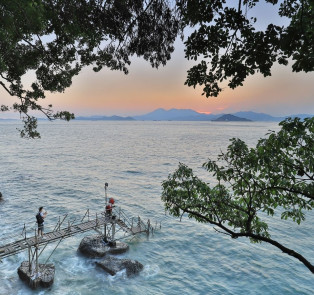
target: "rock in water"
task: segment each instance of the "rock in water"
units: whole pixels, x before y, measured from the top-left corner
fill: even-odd
[[[38,267],[38,273],[35,273],[29,272],[29,263],[28,261],[24,261],[18,269],[18,274],[21,280],[26,281],[26,282],[32,289],[36,289],[40,286],[45,288],[49,287],[53,284],[55,271],[55,266],[52,264],[39,264]]]
[[[115,275],[118,272],[124,269],[126,269],[126,273],[128,277],[131,276],[138,274],[143,268],[143,265],[139,262],[134,260],[126,259],[120,259],[115,257],[109,256],[103,260],[95,263],[111,275]]]
[[[95,236],[88,236],[83,238],[79,246],[78,250],[85,256],[94,258],[97,257],[102,257],[106,255],[107,253],[110,254],[118,254],[125,253],[129,248],[129,246],[125,243],[123,243],[118,241],[113,244],[109,244],[104,242],[103,240],[103,236],[101,235],[97,235]]]

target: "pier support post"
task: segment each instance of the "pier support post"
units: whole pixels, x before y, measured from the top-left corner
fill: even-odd
[[[38,237],[36,234],[35,239],[35,243],[36,243],[35,247],[35,251],[36,265],[36,274],[38,274]]]
[[[114,222],[112,224],[112,242],[114,242],[115,230],[115,226],[116,222],[114,219]]]
[[[31,259],[31,246],[28,246],[28,252],[29,266],[29,272],[31,273],[32,272]]]
[[[141,221],[139,215],[138,217],[138,226],[141,232]]]
[[[148,219],[147,226],[147,236],[149,236],[150,232],[150,219]]]
[[[108,240],[107,237],[107,227],[106,220],[105,218],[104,225],[104,236],[103,240],[106,244]]]

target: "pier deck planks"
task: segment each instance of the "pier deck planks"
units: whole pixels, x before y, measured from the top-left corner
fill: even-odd
[[[103,226],[104,224],[113,223],[114,221],[111,217],[105,216],[101,216],[94,220],[85,221],[74,225],[68,226],[62,229],[52,231],[44,234],[44,239],[39,237],[37,238],[33,236],[25,239],[26,238],[4,245],[0,245],[0,259],[6,257],[13,255],[26,249],[30,247],[36,246],[36,244],[40,245],[45,244],[51,242],[55,242],[56,240],[69,237],[79,233],[85,232]],[[116,224],[120,226],[121,229],[129,233],[134,234],[146,231],[142,229],[137,227],[129,228],[122,220],[118,219],[119,220],[115,220]]]

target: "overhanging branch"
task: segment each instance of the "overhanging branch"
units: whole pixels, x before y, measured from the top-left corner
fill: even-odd
[[[268,243],[276,247],[282,251],[282,252],[287,254],[297,259],[301,262],[314,274],[314,265],[310,263],[307,259],[297,252],[284,246],[278,242],[269,238],[259,235],[254,234],[249,232],[241,233],[237,233],[224,226],[223,224],[215,222],[212,220],[201,214],[179,206],[179,208],[183,211],[187,213],[195,216],[206,221],[211,224],[217,226],[223,230],[229,235],[233,238],[244,237],[252,238],[258,241],[260,241]]]

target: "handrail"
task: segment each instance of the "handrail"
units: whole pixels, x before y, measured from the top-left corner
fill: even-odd
[[[118,218],[119,219],[123,221],[128,227],[132,227],[132,222],[131,222],[129,217],[126,214],[121,208],[120,206],[117,210],[116,207],[113,207],[113,211],[114,213]]]
[[[85,218],[87,214],[88,216],[88,222],[89,220],[89,210],[88,208],[84,216],[81,220],[81,223]]]
[[[12,243],[21,237],[25,239],[28,237],[32,236],[33,232],[37,230],[37,223],[34,221],[30,223],[25,223],[20,227],[15,227],[13,232],[12,227],[10,232],[0,236],[0,247]],[[80,212],[83,216],[82,220],[79,216],[73,216],[72,214],[68,213],[62,216],[59,216],[57,222],[54,227],[50,221],[47,227],[53,232],[61,230],[61,227],[67,219],[70,223],[68,223],[68,228],[77,225],[85,220],[87,215],[89,220],[91,216],[95,214],[91,214],[89,209],[85,210]],[[114,215],[125,224],[127,228],[131,230],[139,221],[141,223],[137,224],[142,228],[147,230],[148,228],[146,224],[142,220],[138,221],[136,217],[129,218],[124,210],[120,207],[113,207],[113,215]],[[97,213],[97,220],[102,216],[107,216],[105,212],[102,211]],[[99,226],[98,222],[96,226]],[[77,213],[77,211],[73,213]]]

